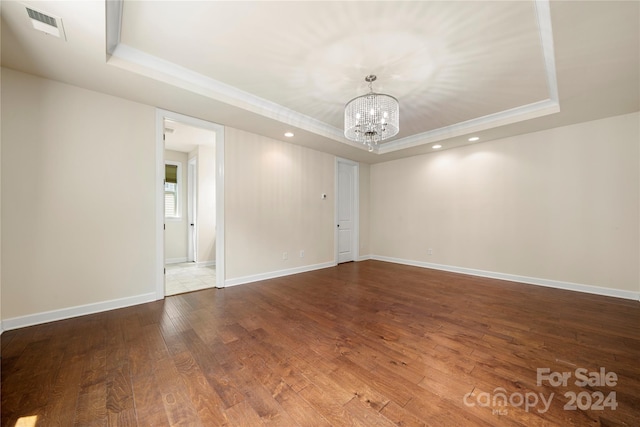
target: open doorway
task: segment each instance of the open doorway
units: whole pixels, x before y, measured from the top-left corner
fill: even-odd
[[[158,183],[162,193],[158,205],[158,217],[161,226],[158,240],[157,261],[162,274],[158,281],[157,289],[158,299],[171,295],[213,287],[224,287],[224,238],[223,181],[223,154],[224,134],[222,126],[168,111],[158,110],[157,119],[157,129],[160,135],[157,149],[158,165]]]

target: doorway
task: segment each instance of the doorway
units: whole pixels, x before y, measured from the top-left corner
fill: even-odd
[[[176,113],[158,109],[156,114],[158,199],[156,216],[158,225],[156,257],[157,271],[156,292],[158,300],[168,295],[211,287],[224,287],[224,135],[224,128],[216,124]],[[178,165],[170,171],[167,165]],[[169,175],[175,172],[177,176]]]
[[[343,263],[357,260],[359,255],[359,186],[358,182],[359,178],[359,167],[358,163],[346,159],[336,158],[336,220],[335,239],[336,243],[335,254],[336,263]]]

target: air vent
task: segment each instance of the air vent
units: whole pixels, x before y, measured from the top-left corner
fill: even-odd
[[[43,23],[57,28],[57,26],[56,19],[52,17],[39,12],[29,8],[27,8],[27,12],[30,18],[39,21]]]
[[[26,10],[34,29],[44,32],[47,34],[66,40],[61,18],[49,15],[26,6]]]

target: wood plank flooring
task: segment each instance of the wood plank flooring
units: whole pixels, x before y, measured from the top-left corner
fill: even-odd
[[[37,426],[354,426],[640,426],[640,302],[629,301],[373,261],[367,261],[220,290],[211,289],[172,297],[153,303],[7,332],[2,335],[1,426],[14,427],[22,417],[37,417]],[[616,374],[615,385],[603,383],[576,384],[576,368],[589,373],[602,370]],[[571,376],[565,385],[544,380],[538,386],[537,369],[548,368],[552,381],[567,371]]]

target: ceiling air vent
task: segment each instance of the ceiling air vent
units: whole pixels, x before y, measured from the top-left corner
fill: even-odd
[[[66,40],[61,18],[49,15],[26,6],[26,10],[32,24],[35,29],[65,40]]]

